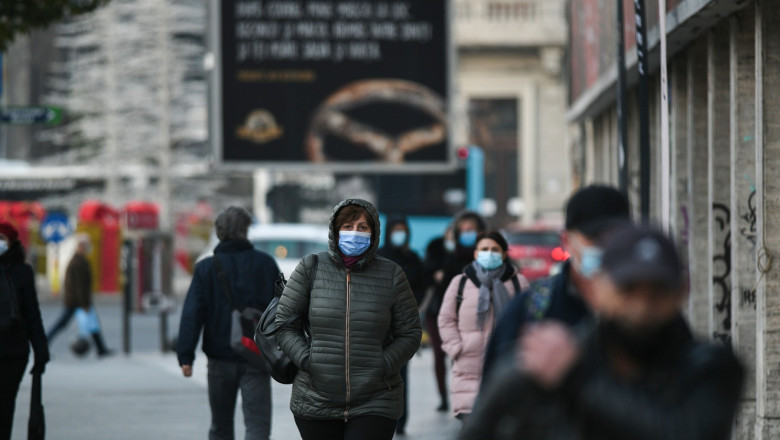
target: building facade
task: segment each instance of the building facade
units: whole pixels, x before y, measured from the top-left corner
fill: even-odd
[[[457,0],[452,3],[454,7],[454,42],[457,48],[454,140],[456,145],[478,145],[484,149],[486,157],[486,197],[492,200],[495,208],[492,223],[499,225],[512,220],[521,220],[525,223],[558,218],[570,187],[569,170],[559,165],[568,159],[567,136],[565,124],[566,94],[563,63],[567,38],[565,0]]]
[[[668,53],[669,175],[661,173],[664,147],[662,143],[659,9],[657,1],[646,0],[647,40],[649,51],[649,108],[650,178],[649,191],[650,221],[660,225],[668,225],[688,263],[690,294],[686,313],[696,334],[731,345],[747,367],[746,386],[733,432],[736,439],[780,439],[780,318],[777,312],[780,308],[780,268],[773,260],[780,250],[780,224],[776,221],[780,203],[780,188],[772,175],[780,164],[780,30],[776,25],[780,15],[776,3],[764,0],[667,0],[666,31]],[[590,0],[571,0],[568,6],[571,19],[571,44],[568,115],[576,153],[571,166],[580,183],[602,182],[618,185],[620,166],[617,84],[618,23],[615,3]],[[640,121],[634,1],[623,1],[627,75],[626,140],[627,191],[635,208],[641,205]],[[668,213],[661,212],[666,200],[670,206]],[[667,180],[669,192],[661,190]]]

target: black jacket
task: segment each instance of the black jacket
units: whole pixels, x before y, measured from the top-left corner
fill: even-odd
[[[483,370],[483,386],[487,381],[500,359],[512,359],[520,330],[525,324],[545,319],[553,319],[572,327],[592,318],[592,313],[575,289],[570,277],[570,264],[566,263],[559,274],[553,277],[533,283],[530,289],[520,295],[513,298],[503,311],[491,336],[486,351]]]
[[[180,365],[192,365],[201,331],[203,329],[203,351],[209,358],[245,362],[230,346],[231,316],[232,309],[221,282],[217,276],[214,266],[213,258],[219,258],[223,269],[229,282],[235,308],[239,310],[249,306],[263,311],[274,296],[274,284],[279,275],[280,271],[274,259],[266,253],[255,250],[247,240],[223,241],[215,248],[214,257],[207,258],[197,264],[189,290],[183,307],[179,331],[177,352]]]
[[[22,324],[5,334],[0,333],[0,358],[20,358],[27,359],[30,351],[30,344],[32,344],[35,357],[35,363],[44,364],[49,360],[48,344],[43,327],[35,284],[34,273],[31,267],[24,262],[24,252],[20,242],[16,241],[12,244],[7,252],[0,257],[0,268],[6,272],[15,289],[18,296],[21,315],[23,319]]]
[[[683,318],[679,317],[664,339],[667,343],[650,361],[646,362],[638,375],[631,379],[616,376],[607,360],[605,338],[595,330],[586,340],[581,358],[558,389],[551,391],[542,390],[515,370],[504,366],[486,390],[459,438],[526,439],[631,440],[724,440],[729,438],[742,384],[744,371],[735,356],[725,346],[695,342]],[[500,432],[496,426],[504,427]]]
[[[443,277],[442,282],[434,286],[434,295],[426,314],[431,317],[437,317],[446,291],[453,278],[462,273],[465,267],[474,261],[474,252],[476,244],[468,247],[464,246],[460,243],[460,232],[457,227],[460,221],[467,218],[472,219],[477,223],[478,233],[487,230],[487,223],[481,216],[472,211],[466,210],[456,215],[453,221],[453,232],[456,245],[455,250],[450,253],[445,253],[442,263]]]
[[[420,304],[425,294],[425,290],[427,286],[425,270],[422,261],[414,251],[408,248],[408,244],[410,239],[410,233],[407,234],[407,239],[405,245],[399,247],[392,244],[390,237],[392,228],[397,224],[405,224],[408,231],[409,229],[408,223],[404,217],[391,217],[387,222],[385,238],[385,245],[377,251],[377,254],[394,262],[402,268],[418,304]]]

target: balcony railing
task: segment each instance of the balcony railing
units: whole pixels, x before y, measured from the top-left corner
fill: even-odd
[[[455,0],[455,39],[459,46],[517,46],[562,45],[566,43],[565,0]]]

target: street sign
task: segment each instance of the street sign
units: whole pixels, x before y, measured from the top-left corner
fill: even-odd
[[[52,125],[57,125],[61,122],[62,116],[62,110],[57,107],[6,107],[0,109],[0,123],[8,124],[23,125],[41,124]]]
[[[40,228],[40,233],[43,240],[47,243],[58,243],[62,241],[72,233],[72,230],[67,216],[61,213],[51,213],[43,219]]]

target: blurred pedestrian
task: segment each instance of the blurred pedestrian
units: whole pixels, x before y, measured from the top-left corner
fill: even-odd
[[[422,300],[418,305],[424,320],[429,312],[434,293],[438,290],[444,276],[444,265],[445,261],[455,248],[455,243],[452,225],[450,223],[446,228],[444,234],[429,241],[426,247],[423,263],[425,273],[426,293]]]
[[[89,236],[85,234],[78,234],[76,238],[77,242],[76,252],[68,264],[66,269],[64,285],[63,308],[60,317],[48,332],[48,340],[50,344],[56,335],[65,328],[74,316],[78,316],[80,337],[85,338],[90,338],[94,341],[99,357],[112,355],[114,351],[108,348],[101,332],[98,316],[93,304],[92,277],[92,271],[87,257],[92,248]]]
[[[606,241],[601,272],[594,278],[594,288],[587,298],[599,321],[583,339],[562,323],[549,320],[526,331],[520,343],[520,353],[513,368],[499,371],[482,396],[472,418],[462,432],[460,438],[527,439],[565,438],[610,440],[637,439],[654,440],[687,439],[725,440],[729,438],[745,372],[728,347],[695,341],[680,309],[686,299],[684,270],[673,243],[662,233],[652,229],[631,226],[617,232]]]
[[[297,426],[303,440],[326,439],[391,439],[404,409],[404,391],[400,370],[420,347],[421,325],[413,293],[402,268],[391,261],[376,256],[380,234],[379,216],[373,205],[361,199],[348,199],[338,204],[333,211],[329,227],[330,246],[327,252],[306,256],[292,274],[279,302],[276,319],[278,325],[297,313],[308,317],[308,332],[304,332],[304,325],[299,320],[277,332],[277,341],[299,369],[294,381],[290,405]]]
[[[450,384],[451,390],[453,412],[457,418],[464,419],[471,411],[481,382],[484,353],[491,332],[495,323],[495,317],[499,315],[510,299],[528,287],[528,282],[507,259],[508,243],[499,231],[486,231],[478,235],[475,252],[475,261],[465,267],[464,273],[453,278],[445,294],[438,320],[443,349],[453,361]]]
[[[183,306],[179,331],[177,351],[179,364],[185,377],[192,376],[196,348],[202,331],[203,335],[202,349],[208,359],[208,392],[211,415],[210,440],[232,440],[234,436],[234,415],[238,391],[241,391],[244,420],[247,440],[266,440],[270,437],[272,410],[270,376],[266,370],[251,365],[230,346],[231,330],[231,316],[234,306],[238,311],[250,306],[263,311],[274,296],[274,284],[280,272],[275,260],[269,255],[255,249],[247,239],[248,229],[252,222],[250,214],[243,208],[229,207],[216,218],[215,227],[219,243],[214,250],[214,255],[201,261],[197,265]],[[230,290],[230,299],[218,274],[218,270],[223,272]]]
[[[0,221],[0,269],[5,280],[4,285],[9,291],[0,292],[0,295],[16,295],[8,302],[18,305],[18,315],[8,327],[0,330],[0,440],[10,440],[14,417],[16,396],[28,362],[30,348],[32,344],[34,355],[34,363],[31,373],[42,374],[49,359],[49,350],[42,323],[32,267],[25,263],[25,255],[15,227],[6,221]]]
[[[407,218],[402,215],[393,215],[388,217],[385,235],[385,245],[377,251],[378,255],[394,262],[402,268],[418,305],[422,300],[425,293],[426,285],[424,267],[420,258],[409,246],[411,234]],[[404,385],[404,411],[396,427],[396,434],[404,435],[408,414],[409,387],[408,382],[408,363],[405,363],[400,372]]]
[[[598,267],[601,251],[597,243],[600,237],[617,225],[630,220],[630,211],[628,199],[614,187],[594,185],[579,189],[568,201],[565,214],[565,230],[561,235],[563,247],[571,255],[558,275],[533,283],[529,291],[513,299],[499,318],[486,351],[482,386],[488,382],[496,364],[513,358],[517,339],[525,325],[545,319],[552,319],[573,327],[586,320],[592,319],[592,312],[583,297],[591,287],[591,279]]]
[[[460,213],[453,218],[452,229],[454,248],[451,252],[446,252],[441,263],[441,268],[436,273],[438,279],[440,270],[440,280],[434,284],[434,289],[426,313],[426,326],[434,355],[434,367],[440,398],[440,404],[436,410],[444,412],[449,410],[448,394],[446,384],[446,377],[445,354],[441,347],[442,341],[439,333],[438,316],[443,300],[445,292],[453,278],[462,273],[463,269],[474,261],[474,251],[478,234],[487,230],[487,223],[479,214],[468,210]],[[447,245],[448,241],[445,237],[443,244]]]

